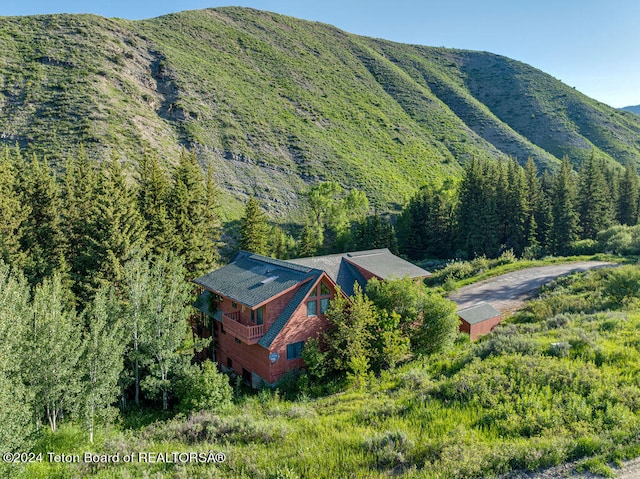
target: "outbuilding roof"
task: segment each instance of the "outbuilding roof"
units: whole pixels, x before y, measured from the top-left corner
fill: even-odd
[[[476,324],[500,315],[500,312],[490,304],[485,302],[481,302],[473,306],[456,311],[459,317],[470,325]]]

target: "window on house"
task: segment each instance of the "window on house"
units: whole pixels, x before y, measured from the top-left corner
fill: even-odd
[[[317,300],[309,300],[307,303],[307,316],[316,316],[317,314]]]
[[[227,366],[230,370],[231,369],[233,368],[232,359],[229,357],[227,357]]]
[[[231,305],[233,309],[237,309],[238,307],[236,302],[232,302]]]
[[[252,310],[251,313],[251,319],[252,323],[256,323],[259,325],[263,324],[264,316],[264,305],[256,310]]]
[[[321,314],[325,314],[329,307],[330,298],[324,298],[320,300],[320,312]]]
[[[298,342],[287,345],[287,359],[290,360],[294,359],[301,358],[302,350],[304,345],[304,341],[299,341],[301,342]]]
[[[314,287],[311,292],[310,291],[309,297],[316,297],[318,295],[317,292],[317,287]]]
[[[321,283],[320,288],[320,294],[321,296],[330,295],[331,293],[329,287],[323,283]]]

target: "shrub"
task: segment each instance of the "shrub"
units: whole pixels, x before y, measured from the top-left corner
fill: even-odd
[[[407,434],[403,431],[386,431],[385,433],[371,437],[365,439],[364,444],[365,449],[375,455],[376,461],[376,466],[379,468],[396,467],[406,462],[406,454],[414,447],[413,442],[408,439]]]
[[[600,243],[595,240],[591,239],[584,239],[572,243],[570,248],[572,254],[577,255],[592,255],[603,251],[601,250],[602,246]]]
[[[223,410],[231,404],[233,393],[232,387],[230,386],[228,377],[218,371],[215,364],[211,360],[207,360],[201,365],[190,365],[185,371],[179,385],[180,401],[178,408],[182,413],[188,413],[193,411],[204,410],[215,412],[219,412]]]
[[[496,266],[504,265],[513,263],[517,261],[517,257],[515,255],[512,248],[508,250],[504,251],[494,262]]]
[[[640,297],[640,269],[636,266],[632,266],[628,265],[619,267],[611,270],[604,282],[604,293],[610,297],[614,301],[618,304],[622,304],[626,300],[636,297]]]

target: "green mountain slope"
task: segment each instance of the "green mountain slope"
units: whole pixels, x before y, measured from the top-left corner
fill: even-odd
[[[594,150],[612,162],[640,164],[640,118],[594,101],[540,71],[510,59],[486,53],[407,45],[352,35],[331,26],[244,8],[224,8],[178,13],[141,22],[82,15],[54,15],[0,18],[0,141],[44,152],[55,161],[82,145],[99,160],[114,155],[131,160],[146,152],[156,152],[168,163],[174,162],[181,145],[197,151],[203,163],[211,162],[228,199],[226,207],[233,210],[234,201],[255,193],[275,214],[289,212],[299,204],[299,192],[314,181],[333,179],[348,187],[364,189],[379,209],[395,209],[427,179],[460,172],[460,164],[470,158],[530,157],[550,169],[566,154],[577,164]]]

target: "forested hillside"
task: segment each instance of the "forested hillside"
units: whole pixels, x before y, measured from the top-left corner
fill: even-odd
[[[364,191],[379,210],[396,210],[429,178],[457,175],[468,160],[515,157],[523,164],[529,156],[542,168],[556,168],[565,154],[576,167],[593,152],[608,162],[637,165],[640,154],[640,118],[598,103],[540,71],[516,61],[488,53],[400,44],[348,34],[331,26],[244,8],[221,8],[175,14],[143,21],[130,21],[83,15],[52,15],[0,18],[0,141],[35,151],[57,165],[82,144],[90,158],[103,160],[115,157],[126,162],[141,158],[145,151],[156,153],[164,164],[176,164],[182,145],[195,152],[201,164],[210,164],[225,196],[223,208],[239,216],[239,203],[253,193],[272,214],[286,214],[300,205],[299,192],[317,182],[331,180]]]

